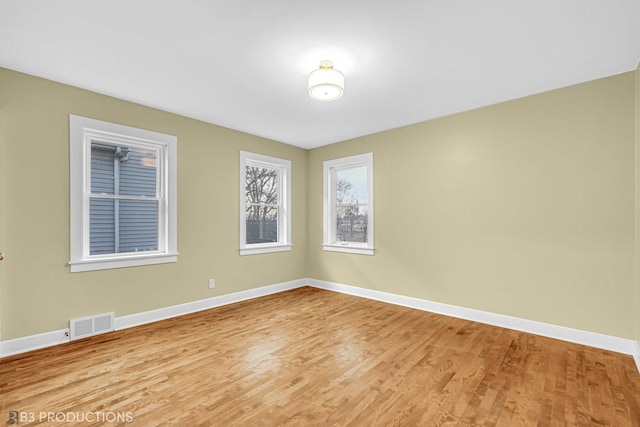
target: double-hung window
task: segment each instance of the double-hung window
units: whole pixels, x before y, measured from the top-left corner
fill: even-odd
[[[70,126],[71,271],[83,271],[172,262],[177,261],[176,242],[176,138],[172,136],[71,115]]]
[[[291,238],[291,162],[287,160],[241,151],[240,156],[240,254],[245,255],[270,252],[287,251],[292,249]]]
[[[324,162],[324,235],[323,248],[328,251],[347,252],[370,255],[374,255],[373,188],[373,152],[364,154]]]

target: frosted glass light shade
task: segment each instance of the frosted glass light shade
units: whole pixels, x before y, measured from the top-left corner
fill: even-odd
[[[310,73],[308,77],[308,94],[314,99],[322,101],[331,101],[339,99],[344,94],[344,75],[339,71],[334,69],[331,61],[322,61],[320,64],[320,68]]]

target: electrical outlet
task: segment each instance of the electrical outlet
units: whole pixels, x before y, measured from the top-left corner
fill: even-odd
[[[208,284],[209,289],[214,289],[215,287],[215,279],[211,278],[213,279],[209,279]]]

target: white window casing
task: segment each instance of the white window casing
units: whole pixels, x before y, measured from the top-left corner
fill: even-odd
[[[323,166],[323,249],[327,251],[342,252],[369,255],[374,255],[374,185],[373,152],[359,155],[324,161]],[[348,196],[349,200],[345,201],[340,200],[340,194]],[[353,183],[343,177],[353,175]],[[343,216],[338,213],[342,208]]]
[[[240,151],[239,186],[240,193],[239,220],[239,249],[240,255],[249,255],[274,252],[290,251],[292,247],[291,236],[291,161],[249,152]],[[252,171],[266,173],[268,181],[259,184],[246,176]],[[249,218],[261,211],[265,214],[270,211],[272,218]],[[271,190],[267,201],[261,200],[266,186],[266,190]],[[256,194],[247,195],[253,189]],[[261,188],[256,187],[261,184]]]
[[[83,117],[70,115],[70,271],[76,272],[177,262],[177,138],[173,136]],[[109,230],[111,220],[114,224],[112,234],[103,239],[107,242],[102,248],[97,237],[91,237],[92,227],[98,228],[98,216],[104,212],[100,206],[110,206],[112,202],[114,207],[113,218],[107,218],[105,229]],[[120,229],[118,224],[121,218],[126,222],[128,240],[120,245]],[[127,167],[124,162],[129,160],[131,154],[131,161],[146,162],[145,167]],[[121,172],[127,178],[123,193],[119,191],[119,177]],[[97,189],[100,185],[110,186],[109,179],[114,179],[113,191]],[[146,177],[136,175],[146,170],[152,172]],[[124,213],[120,216],[120,205]]]

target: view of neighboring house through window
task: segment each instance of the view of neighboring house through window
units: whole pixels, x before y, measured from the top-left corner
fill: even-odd
[[[176,144],[177,139],[173,136],[71,115],[70,120],[71,211],[71,259],[71,272],[172,262],[177,260]]]
[[[91,145],[91,176],[90,209],[90,255],[148,251],[158,251],[159,204],[160,198],[158,165],[159,153],[157,148],[151,147],[143,148],[92,140]]]
[[[290,235],[290,161],[241,151],[240,214],[241,231],[240,236],[240,251],[242,255],[287,250],[291,250]]]
[[[324,162],[324,241],[323,246],[325,250],[373,255],[373,156],[371,152],[361,155],[353,156]]]

